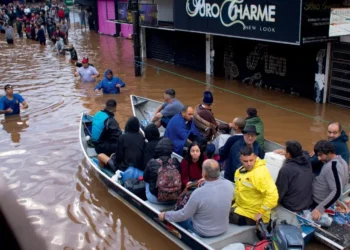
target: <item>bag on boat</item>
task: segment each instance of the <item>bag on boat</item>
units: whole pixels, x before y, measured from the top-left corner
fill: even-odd
[[[176,203],[175,206],[175,211],[180,210],[185,206],[194,190],[197,188],[198,182],[193,182],[195,183],[191,183],[190,186],[185,188],[178,198]]]
[[[136,179],[142,176],[143,176],[143,171],[140,170],[136,168],[131,166],[132,167],[128,167],[124,172],[121,172],[122,181],[124,182],[129,179],[135,178]]]
[[[145,183],[142,176],[138,178],[133,178],[127,179],[124,183],[124,187],[134,194],[141,198],[141,199],[146,200],[145,189]]]
[[[181,187],[182,185],[181,180],[181,176],[179,171],[173,163],[173,159],[169,158],[168,162],[163,163],[160,159],[157,160],[160,165],[161,165],[159,169],[158,170],[157,185],[158,191],[158,195],[157,197],[158,201],[176,201],[179,196],[181,192]]]

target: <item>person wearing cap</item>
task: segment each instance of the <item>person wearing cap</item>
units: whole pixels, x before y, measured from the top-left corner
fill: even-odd
[[[229,180],[233,182],[234,180],[234,174],[237,169],[241,167],[240,155],[240,151],[245,147],[247,146],[251,148],[256,156],[257,156],[261,159],[264,159],[265,153],[260,147],[256,139],[259,134],[256,129],[257,128],[253,125],[249,125],[244,128],[243,133],[243,138],[240,139],[231,147],[229,156],[226,162],[225,171],[224,177]]]
[[[241,226],[254,225],[261,220],[265,223],[269,223],[272,209],[278,205],[278,193],[277,188],[266,165],[266,161],[259,158],[253,151],[252,147],[245,146],[237,153],[240,155],[241,167],[235,171],[234,177],[235,183],[234,203],[231,209],[229,217],[229,223]]]
[[[213,96],[211,92],[210,91],[206,91],[205,90],[202,104],[199,105],[195,107],[194,115],[193,117],[194,123],[196,126],[199,132],[207,141],[211,141],[217,132],[218,130],[218,124],[211,109],[211,105],[213,104]]]
[[[257,141],[262,149],[264,149],[264,126],[263,122],[259,116],[257,111],[256,108],[248,108],[246,112],[246,125],[255,125],[256,129],[259,134],[257,137]]]
[[[92,141],[95,146],[95,149],[98,154],[104,153],[105,155],[110,156],[111,154],[116,152],[117,148],[117,142],[118,138],[122,135],[122,130],[121,130],[117,121],[115,118],[114,113],[116,112],[117,102],[112,99],[107,101],[105,109],[98,112],[94,115],[92,123]]]
[[[164,100],[165,102],[157,108],[152,118],[152,122],[158,127],[162,126],[166,128],[171,118],[175,116],[177,114],[181,112],[184,106],[179,100],[175,98],[176,93],[174,89],[166,89],[164,93]]]
[[[4,88],[6,95],[0,98],[0,114],[5,114],[5,117],[8,116],[20,114],[20,105],[21,103],[23,109],[27,109],[28,108],[28,104],[20,94],[14,94],[12,85],[8,84],[4,86]]]
[[[79,68],[75,74],[74,74],[77,78],[77,76],[81,76],[82,82],[85,83],[91,82],[95,82],[96,78],[100,75],[96,69],[95,68],[95,67],[89,65],[89,59],[84,57],[82,61],[83,67]]]
[[[120,93],[120,88],[121,88],[125,87],[125,83],[118,77],[114,77],[111,69],[107,69],[104,74],[104,79],[98,83],[98,84],[94,89],[97,94],[102,88],[103,90],[103,94],[116,94]]]

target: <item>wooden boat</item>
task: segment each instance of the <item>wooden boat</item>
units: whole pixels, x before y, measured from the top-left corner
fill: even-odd
[[[332,228],[328,230],[316,229],[315,224],[288,210],[280,206],[278,206],[272,213],[273,219],[277,219],[278,222],[282,221],[286,221],[290,224],[300,227],[303,232],[304,239],[307,243],[315,234],[315,237],[323,243],[335,249],[344,249],[350,245],[350,237],[346,237],[346,232],[342,234],[336,234],[341,236],[337,239],[333,237],[334,233],[332,233],[333,231],[338,232],[337,228]],[[133,113],[133,115],[137,117],[144,126],[149,123],[154,113],[158,106],[162,104],[161,102],[138,96],[132,95],[130,96]],[[266,153],[267,152],[271,152],[277,149],[285,148],[281,145],[266,139],[264,143]],[[267,166],[270,171],[272,176],[277,176],[279,169],[274,168]],[[345,190],[342,199],[349,197],[350,193],[350,185],[348,185]],[[162,136],[164,133],[164,128],[162,127],[159,129]],[[182,157],[176,154],[172,155],[176,157],[181,161]],[[155,205],[149,204],[153,207]]]

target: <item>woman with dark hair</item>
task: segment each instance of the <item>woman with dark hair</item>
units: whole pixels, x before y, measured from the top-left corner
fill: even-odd
[[[181,161],[181,176],[183,188],[191,184],[191,182],[199,180],[202,178],[202,163],[208,158],[203,154],[203,150],[200,146],[195,140],[189,147],[187,156]]]

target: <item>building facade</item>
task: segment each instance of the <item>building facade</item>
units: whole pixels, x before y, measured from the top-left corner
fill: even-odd
[[[183,66],[202,71],[211,76],[220,77],[230,80],[238,80],[244,84],[265,88],[278,90],[291,94],[303,96],[320,103],[329,102],[350,107],[350,101],[347,97],[350,92],[350,57],[349,48],[350,37],[329,37],[330,15],[332,8],[345,8],[349,5],[348,0],[292,0],[285,1],[279,0],[268,1],[252,0],[229,1],[219,0],[202,0],[198,1],[178,0],[151,0],[145,4],[156,5],[157,11],[150,12],[144,11],[145,7],[140,5],[142,10],[141,21],[149,17],[156,18],[156,22],[141,24],[142,56]]]

